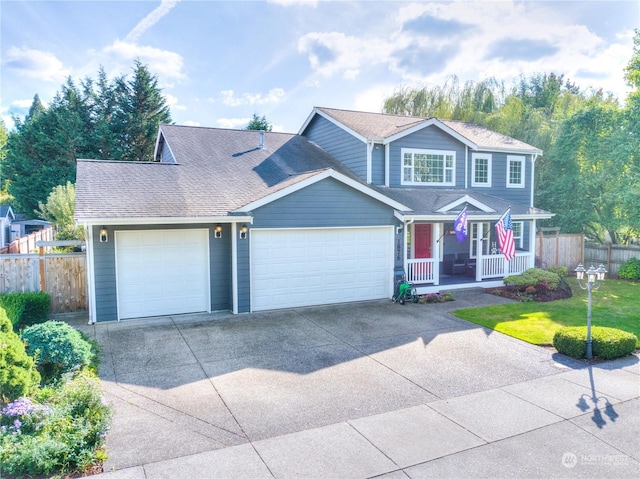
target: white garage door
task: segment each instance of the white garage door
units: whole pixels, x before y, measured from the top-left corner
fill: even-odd
[[[393,245],[392,228],[388,227],[362,228],[271,230],[251,230],[251,283],[252,311],[385,298],[390,298],[392,293]]]
[[[208,231],[204,229],[195,229],[183,230],[172,230],[126,231],[117,231],[115,235],[118,314],[119,319],[209,311],[209,272]]]

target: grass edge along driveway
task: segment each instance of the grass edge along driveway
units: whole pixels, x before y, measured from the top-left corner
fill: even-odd
[[[543,303],[537,302],[520,302],[477,308],[458,309],[452,313],[457,317],[536,345],[551,345],[555,331],[564,326],[587,326],[587,291],[580,289],[575,278],[567,278],[573,293],[573,298]],[[612,327],[633,333],[639,338],[635,348],[640,348],[640,283],[606,278],[599,290],[594,290],[592,296],[592,326]]]

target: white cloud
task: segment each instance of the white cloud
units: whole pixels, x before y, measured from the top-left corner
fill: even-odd
[[[173,8],[180,0],[162,0],[161,4],[140,21],[127,35],[124,41],[128,43],[136,43],[139,39],[148,29],[152,27]]]
[[[178,98],[176,96],[169,94],[166,93],[163,95],[166,101],[166,104],[173,110],[187,110],[187,106],[179,104]]]
[[[181,124],[185,126],[200,126],[200,123],[196,121],[188,120],[181,123]]]
[[[2,62],[4,68],[15,71],[19,75],[48,82],[61,82],[71,73],[71,69],[65,68],[62,62],[52,53],[25,47],[9,47]]]
[[[380,84],[367,89],[367,90],[361,92],[354,98],[353,108],[358,111],[381,112],[384,100],[386,98],[392,95],[397,87],[397,85],[388,85]]]
[[[33,99],[24,99],[20,100],[16,100],[11,103],[11,107],[13,107],[21,109],[26,109],[30,108],[33,103]],[[41,101],[46,108],[46,103]]]
[[[124,41],[116,40],[115,42],[102,50],[101,54],[111,60],[108,64],[113,64],[118,65],[118,69],[121,71],[125,68],[130,68],[132,62],[136,59],[149,66],[150,71],[159,76],[164,80],[173,79],[184,79],[186,76],[183,71],[184,61],[183,57],[177,53],[148,46],[142,46]]]
[[[248,118],[221,118],[216,120],[216,124],[223,128],[234,129],[247,126],[252,119],[247,117]]]
[[[262,93],[244,93],[238,96],[237,97],[233,90],[224,90],[220,92],[220,101],[224,104],[228,106],[254,105],[275,104],[280,102],[285,96],[285,91],[281,88],[273,88],[267,92],[267,93],[264,97]]]

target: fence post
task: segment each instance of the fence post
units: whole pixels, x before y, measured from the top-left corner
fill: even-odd
[[[40,290],[41,292],[45,292],[45,268],[44,247],[40,245],[39,250],[39,262],[40,284]]]

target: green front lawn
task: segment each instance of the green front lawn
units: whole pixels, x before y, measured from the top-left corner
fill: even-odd
[[[573,291],[573,298],[545,303],[530,302],[526,303],[513,303],[501,305],[457,310],[453,314],[460,318],[536,345],[551,345],[554,333],[559,328],[565,326],[585,326],[587,319],[587,291],[581,290],[574,278],[567,279]],[[592,292],[592,325],[616,328],[633,333],[639,338],[636,348],[640,348],[640,283],[609,279],[606,279],[599,290]]]

